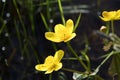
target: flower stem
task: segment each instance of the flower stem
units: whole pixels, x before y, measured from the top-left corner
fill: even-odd
[[[40,13],[42,20],[44,24],[47,31],[51,31],[50,30],[47,23],[43,14],[41,13]]]
[[[82,60],[81,60],[77,54],[72,47],[68,41],[67,44],[67,45],[70,50],[73,54],[78,60],[87,71],[89,71],[89,70]]]
[[[75,73],[84,74],[84,72],[81,72],[76,70],[65,68],[60,69],[62,70]]]
[[[64,17],[63,12],[61,1],[62,0],[58,0],[58,3],[61,16],[63,24],[65,25],[65,21]]]
[[[3,7],[1,13],[1,17],[3,17],[4,12],[6,4],[6,0],[3,5]]]
[[[40,59],[37,52],[36,51],[33,46],[31,42],[29,40],[27,41],[29,45],[33,51],[35,56],[38,63],[40,63]]]
[[[23,52],[22,45],[23,47],[21,39],[20,32],[16,23],[16,20],[14,20],[14,23],[16,31],[17,36],[19,43],[20,50],[23,57],[24,52],[23,54]]]
[[[24,23],[20,14],[20,12],[17,5],[16,0],[13,0],[13,3],[17,12],[18,16],[19,19],[23,29],[25,39],[26,37],[27,39],[27,33]]]
[[[52,80],[52,74],[49,74],[49,80]]]
[[[112,19],[111,24],[112,33],[114,33],[114,21]]]
[[[106,33],[108,36],[110,29],[110,22],[106,22],[107,29]]]
[[[69,58],[64,58],[61,60],[77,60],[77,58],[71,58],[73,57]]]
[[[115,52],[113,51],[109,53],[109,54],[101,63],[95,70],[95,75],[99,70],[100,68],[111,56],[116,53],[120,53],[119,52]]]
[[[83,14],[80,13],[75,25],[75,26],[73,31],[74,33],[77,28],[80,22],[81,19],[81,15]]]

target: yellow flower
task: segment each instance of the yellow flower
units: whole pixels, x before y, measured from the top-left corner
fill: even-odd
[[[73,33],[74,25],[73,21],[70,19],[68,20],[67,21],[65,26],[61,24],[59,24],[55,25],[55,29],[54,27],[55,32],[46,32],[45,35],[46,39],[47,39],[54,42],[62,42],[62,41],[66,42],[74,38],[76,35],[77,34]]]
[[[36,70],[41,71],[46,71],[45,74],[48,74],[54,72],[52,71],[57,71],[62,68],[62,63],[60,62],[64,55],[64,51],[63,50],[59,50],[55,53],[54,57],[52,56],[48,56],[45,60],[44,64],[37,64],[35,67]]]
[[[118,11],[103,11],[102,14],[103,17],[100,16],[100,18],[104,21],[119,20],[120,20],[120,10],[116,10]]]

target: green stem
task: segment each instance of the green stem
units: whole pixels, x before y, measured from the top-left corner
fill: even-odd
[[[77,28],[80,22],[81,16],[83,14],[80,13],[78,18],[75,24],[75,26],[73,31],[74,33]]]
[[[47,31],[51,31],[50,30],[45,19],[44,15],[41,13],[40,14],[44,24]]]
[[[76,58],[64,58],[61,60],[79,60]]]
[[[87,61],[87,65],[90,72],[91,72],[91,66],[90,59],[86,53],[88,52],[89,44],[89,42],[87,36],[85,34],[84,38],[85,36],[85,49],[82,51],[81,52],[83,56],[84,56],[86,61]]]
[[[114,33],[114,21],[112,19],[111,24],[112,33]]]
[[[58,50],[56,44],[53,42],[52,41],[53,50],[54,48],[55,52]]]
[[[17,33],[17,37],[19,42],[20,50],[23,57],[22,43],[20,35],[20,32],[17,25],[16,24],[16,20],[14,20],[14,25]]]
[[[107,57],[109,54],[110,53],[106,54],[98,58],[99,59],[101,59]],[[117,51],[112,54],[114,55],[120,53],[120,50],[117,50]]]
[[[63,24],[65,25],[65,21],[63,11],[62,7],[61,0],[58,0],[58,4],[61,16]]]
[[[89,72],[91,72],[90,64],[90,60],[88,56],[87,57],[86,52],[81,52],[83,56],[84,56],[87,63],[87,67]]]
[[[4,22],[0,29],[0,36],[3,31],[5,27],[5,26]]]
[[[82,72],[76,70],[65,68],[60,69],[62,70],[75,73],[81,74],[85,74],[86,73]]]
[[[49,74],[49,80],[52,80],[52,74]]]
[[[113,52],[109,53],[109,54],[101,63],[95,70],[95,72],[94,70],[95,74],[99,71],[100,68],[111,56],[116,53],[120,53],[118,52],[111,51]]]
[[[5,0],[1,13],[1,17],[3,17],[4,10],[5,8],[6,2]]]
[[[5,30],[6,24],[5,24],[3,19],[0,17],[0,21],[2,25],[0,29],[0,36],[1,34],[4,30]]]
[[[110,29],[110,22],[106,22],[107,29],[106,33],[108,36]]]
[[[82,60],[81,60],[77,54],[72,47],[68,41],[67,44],[67,45],[70,50],[73,54],[78,60],[87,71],[89,72],[89,70]]]
[[[46,1],[47,5],[47,9],[46,13],[47,11],[47,17],[49,21],[50,18],[50,10],[49,12],[50,6],[50,0],[48,0]]]
[[[15,0],[13,0],[13,3],[15,7],[20,21],[23,29],[25,38],[27,37],[27,34],[25,26],[23,22],[18,8]]]
[[[41,12],[40,14],[41,16],[44,24],[47,31],[51,31],[51,30],[48,25],[43,14]],[[52,45],[55,51],[57,50],[57,48],[56,44],[52,42]]]
[[[28,49],[28,45],[29,47],[28,42],[26,42],[23,47],[23,51],[25,52],[22,52],[26,54],[24,55],[26,55],[28,60],[27,64],[30,64],[30,54],[28,53],[30,53]]]
[[[35,37],[35,30],[34,19],[33,10],[34,12],[33,4],[33,0],[29,0],[31,1],[27,0],[28,2],[26,3],[29,3],[28,7],[29,13],[29,17],[30,19],[32,32]]]
[[[9,31],[8,33],[8,28],[4,22],[4,21],[0,16],[0,22],[2,23],[2,27],[0,29],[0,35],[1,37],[1,33],[5,30],[5,32],[9,34],[10,35]],[[14,47],[12,39],[11,39],[9,35],[8,40],[8,42],[10,45],[13,50],[14,48]]]
[[[33,51],[35,56],[38,63],[40,63],[39,57],[38,54],[29,40],[28,41],[28,42],[30,46]]]

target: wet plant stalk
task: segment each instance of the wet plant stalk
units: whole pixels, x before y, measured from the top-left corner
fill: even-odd
[[[31,29],[32,29],[32,32],[35,37],[35,25],[34,25],[34,15],[33,15],[33,10],[35,9],[33,8],[33,1],[32,0],[27,0],[28,2],[27,2],[30,5],[28,6],[28,10],[29,10],[29,18],[30,18],[30,22],[31,22]],[[30,3],[30,4],[29,3]]]
[[[52,74],[49,74],[49,80],[52,80]]]
[[[40,13],[42,20],[44,24],[47,31],[51,31],[50,30],[45,19],[44,15],[41,13]]]
[[[33,51],[35,56],[38,63],[40,63],[39,57],[33,46],[29,40],[28,41],[28,42],[30,46]]]
[[[27,38],[27,34],[25,26],[23,22],[18,8],[15,0],[13,0],[13,3],[16,9],[19,19],[23,29],[25,38]]]
[[[23,57],[22,43],[20,35],[20,32],[17,25],[16,24],[16,20],[14,20],[14,24],[17,34],[17,36],[19,43],[20,50]]]
[[[97,73],[102,65],[110,58],[113,54],[120,53],[120,52],[115,51],[117,52],[115,52],[113,51],[110,53],[109,54],[101,63],[95,70],[95,73]]]
[[[23,53],[25,53],[27,57],[28,60],[27,65],[31,64],[30,63],[30,54],[28,53],[30,53],[28,49],[28,42],[26,42],[23,47],[25,47],[23,49]]]
[[[47,13],[47,17],[49,21],[50,18],[50,10],[49,12],[50,6],[50,2],[49,1],[51,0],[46,0],[47,12],[46,10]]]
[[[44,24],[47,31],[51,31],[51,30],[48,25],[43,14],[41,12],[40,14],[41,16]],[[57,48],[56,44],[52,42],[52,43],[53,48],[56,52]]]
[[[63,68],[60,70],[68,71],[69,72],[81,74],[85,74],[86,73],[75,70],[67,68]]]
[[[87,70],[89,73],[89,70],[82,60],[81,60],[77,54],[72,47],[70,43],[71,42],[67,42],[67,45],[70,50],[73,54],[78,60],[82,65],[86,71]]]
[[[85,36],[85,49],[82,51],[81,52],[83,56],[84,56],[86,61],[87,61],[87,66],[89,70],[89,72],[91,72],[91,68],[90,65],[91,67],[90,59],[87,54],[86,54],[89,48],[89,42],[87,36],[85,34],[84,38]]]
[[[61,0],[58,0],[58,4],[61,16],[63,24],[65,25],[65,21],[63,11],[62,7]]]
[[[112,19],[111,24],[112,33],[114,34],[114,21]]]
[[[107,29],[106,33],[108,36],[110,29],[110,22],[106,22]]]
[[[77,28],[80,22],[81,16],[83,14],[80,13],[78,18],[75,24],[75,26],[73,31],[74,33]]]
[[[6,3],[6,0],[3,5],[2,12],[1,10],[2,14],[1,12],[1,17],[3,17],[5,7]]]
[[[77,58],[64,58],[61,60],[77,60]]]
[[[5,24],[3,23],[0,29],[0,36],[1,34],[5,28]]]

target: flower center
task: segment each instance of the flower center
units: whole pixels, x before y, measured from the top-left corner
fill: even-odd
[[[50,70],[55,70],[56,66],[56,64],[52,64],[50,68]]]
[[[63,40],[67,40],[70,36],[65,34],[64,35]]]

